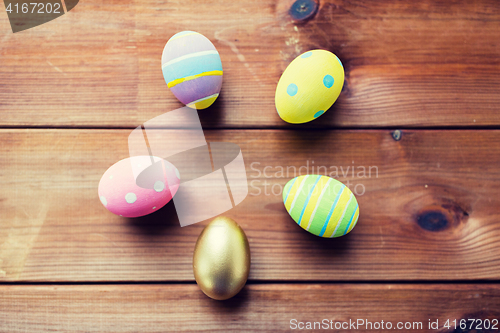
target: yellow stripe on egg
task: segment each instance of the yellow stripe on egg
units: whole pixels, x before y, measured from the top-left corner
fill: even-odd
[[[330,183],[332,182],[332,178],[326,177],[324,177],[329,179],[323,188],[318,199],[316,203],[313,211],[309,219],[309,221],[307,225],[306,229],[308,232],[312,222],[313,221],[319,206],[321,205],[321,201],[325,193],[329,187]]]
[[[188,104],[187,106],[191,108],[198,109],[204,109],[213,104],[219,95],[218,93],[211,95],[192,102],[193,103]]]
[[[330,237],[334,234],[337,229],[339,225],[352,198],[352,193],[348,190],[344,190],[341,195],[339,199],[332,215],[331,216],[324,234],[323,237]]]
[[[199,78],[199,77],[208,76],[221,76],[223,75],[223,71],[217,70],[213,70],[215,71],[209,71],[205,72],[195,75],[189,76],[171,81],[167,84],[168,88],[171,88],[181,83]]]
[[[348,201],[346,204],[342,214],[340,218],[337,222],[336,226],[331,236],[329,237],[332,238],[338,236],[337,233],[337,231],[344,221],[345,216],[348,210],[349,206],[351,202],[354,197],[352,193],[350,193],[350,196]]]
[[[326,185],[330,180],[328,177],[321,176],[316,187],[314,189],[312,193],[308,203],[301,220],[300,226],[304,228],[308,227],[310,222],[310,218],[313,212],[315,211],[321,195],[324,192]]]
[[[300,182],[298,187],[297,187],[295,192],[293,194],[293,200],[289,208],[289,211],[292,212],[296,203],[300,196],[300,194],[303,188],[306,183],[306,181],[309,176],[310,175],[306,175]]]
[[[291,211],[292,204],[295,202],[296,195],[299,190],[303,185],[303,181],[304,179],[297,178],[297,181],[294,182],[288,194],[288,195],[287,199],[285,203],[285,208],[288,210],[286,211]]]
[[[346,234],[350,232],[354,227],[356,224],[359,217],[359,206],[358,206],[355,213],[353,220]]]

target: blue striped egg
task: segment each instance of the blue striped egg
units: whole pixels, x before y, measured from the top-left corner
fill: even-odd
[[[339,237],[348,233],[353,229],[357,222],[359,215],[359,206],[355,197],[351,190],[340,182],[330,177],[319,175],[305,175],[294,178],[287,183],[283,191],[283,199],[286,210],[297,224],[307,231],[317,236],[328,238]]]
[[[215,47],[208,38],[199,33],[191,31],[183,31],[176,34],[169,39],[164,48],[162,56],[162,67],[163,75],[168,87],[177,98],[182,103],[192,108],[199,109],[204,109],[213,104],[219,95],[222,85],[222,77],[223,73],[221,60],[218,52]]]

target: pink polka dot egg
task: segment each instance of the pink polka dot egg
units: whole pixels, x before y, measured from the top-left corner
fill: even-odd
[[[125,217],[140,217],[154,212],[166,205],[173,197],[177,191],[180,183],[180,176],[176,167],[169,162],[157,157],[149,156],[134,156],[120,161],[111,166],[103,175],[99,183],[98,194],[101,202],[107,210],[117,215]]]

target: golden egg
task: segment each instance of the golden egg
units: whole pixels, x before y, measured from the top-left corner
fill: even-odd
[[[246,282],[249,274],[250,266],[250,250],[248,241],[244,232],[238,224],[233,220],[227,217],[220,216],[211,221],[203,230],[197,240],[194,252],[193,264],[193,268],[195,279],[201,290],[208,296],[217,300],[223,300],[231,298],[235,295],[242,289]]]

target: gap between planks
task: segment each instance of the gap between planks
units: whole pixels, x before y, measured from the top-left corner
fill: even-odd
[[[444,285],[495,285],[500,283],[500,280],[488,280],[482,279],[480,280],[392,280],[372,280],[351,280],[338,281],[304,280],[289,281],[271,280],[257,280],[247,281],[245,285],[335,285]],[[0,286],[86,286],[127,285],[190,285],[195,285],[196,281],[53,281],[37,281],[33,282],[25,281],[1,281]]]

